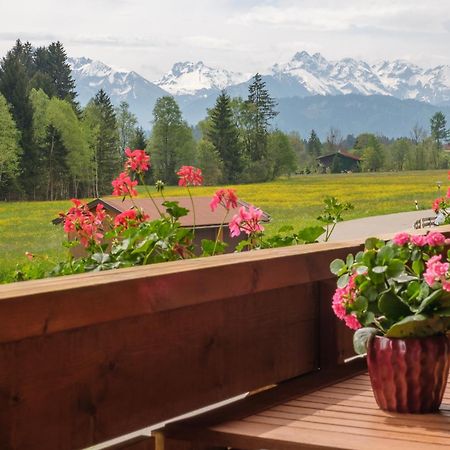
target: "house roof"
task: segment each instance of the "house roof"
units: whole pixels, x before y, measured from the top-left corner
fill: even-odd
[[[108,198],[106,199],[96,199],[88,203],[89,209],[93,209],[101,202],[107,211],[118,214],[130,209],[135,205],[143,209],[145,213],[149,215],[151,220],[159,217],[159,214],[152,200],[148,198],[134,198],[132,202],[130,199],[123,200],[119,198]],[[220,226],[224,218],[225,210],[221,205],[213,212],[210,207],[211,197],[193,197],[195,212],[196,227],[213,227]],[[189,197],[166,197],[166,201],[177,201],[180,206],[189,210],[188,215],[180,218],[181,226],[188,227],[192,227],[194,223],[191,200]],[[238,200],[238,208],[231,208],[227,216],[227,220],[231,219],[233,215],[238,213],[239,209],[243,206],[247,208],[251,205],[242,200]],[[154,199],[157,206],[163,211],[165,210],[161,203],[165,202],[162,198],[158,197]],[[270,221],[270,215],[263,211],[262,220],[264,222]],[[51,221],[55,224],[61,223],[62,218],[58,218]]]
[[[330,153],[316,158],[317,160],[321,160],[339,154],[342,156],[352,159],[356,161],[361,161],[361,158],[344,150],[339,150],[336,152]]]

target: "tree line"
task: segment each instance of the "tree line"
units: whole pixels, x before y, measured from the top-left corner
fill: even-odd
[[[450,136],[443,113],[436,113],[430,121],[430,134],[416,125],[410,137],[394,140],[366,133],[355,137],[350,135],[343,139],[338,130],[331,128],[326,140],[322,143],[313,129],[308,139],[303,139],[296,133],[287,134],[273,128],[273,120],[278,114],[276,101],[271,97],[260,75],[256,73],[249,87],[247,98],[232,98],[223,90],[204,119],[193,128],[187,124],[175,99],[170,96],[159,98],[154,106],[152,130],[149,135],[143,130],[126,101],[114,108],[108,95],[101,88],[83,109],[77,102],[75,85],[63,45],[59,42],[36,48],[19,40],[0,62],[0,199],[42,199],[49,200],[76,197],[96,197],[110,193],[112,180],[123,167],[125,147],[147,149],[152,159],[152,168],[146,176],[146,182],[151,183],[161,180],[169,184],[176,184],[176,171],[182,165],[196,165],[202,168],[206,184],[259,182],[272,180],[279,176],[320,171],[317,161],[319,156],[346,148],[362,158],[361,170],[404,170],[448,167],[448,159],[442,149]],[[342,172],[337,159],[331,168],[333,172]]]
[[[349,135],[344,139],[339,130],[331,127],[325,139],[322,143],[313,129],[308,139],[301,142],[298,138],[296,146],[298,156],[300,163],[298,171],[302,173],[318,172],[325,170],[317,164],[317,157],[335,153],[341,150],[345,150],[361,159],[359,170],[364,171],[391,171],[441,169],[446,169],[450,167],[450,155],[446,150],[445,144],[450,142],[450,131],[447,127],[446,118],[442,112],[437,112],[430,118],[430,128],[427,130],[416,124],[412,129],[409,137],[390,139],[384,136],[370,133],[363,133],[357,136]],[[327,170],[333,173],[340,173],[344,171],[341,158],[335,157],[331,166]]]

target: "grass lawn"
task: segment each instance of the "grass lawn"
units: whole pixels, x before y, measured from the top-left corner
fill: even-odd
[[[324,197],[329,194],[335,196],[341,201],[350,201],[356,208],[346,215],[347,219],[414,210],[416,199],[421,209],[429,209],[433,200],[438,194],[436,182],[441,180],[443,194],[447,187],[447,171],[417,171],[417,172],[321,175],[308,175],[282,179],[269,183],[234,186],[240,198],[261,208],[272,216],[272,223],[266,227],[269,234],[285,224],[292,224],[295,228],[316,223],[315,219],[321,211]],[[71,202],[65,201],[53,202],[17,202],[0,204],[0,282],[4,275],[14,269],[17,263],[26,262],[24,253],[28,251],[39,254],[47,254],[52,261],[63,257],[65,250],[60,244],[64,236],[62,228],[51,224],[51,220],[68,207]],[[184,196],[187,192],[181,187],[168,187],[165,191],[165,196]],[[194,195],[210,196],[217,187],[197,187],[192,190]]]

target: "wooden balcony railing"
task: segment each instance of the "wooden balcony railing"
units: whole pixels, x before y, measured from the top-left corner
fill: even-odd
[[[331,315],[330,300],[336,283],[328,268],[330,261],[359,250],[361,242],[319,244],[220,256],[158,265],[27,282],[0,286],[0,449],[79,449],[122,435],[230,397],[322,368],[332,367],[352,355],[351,334]]]

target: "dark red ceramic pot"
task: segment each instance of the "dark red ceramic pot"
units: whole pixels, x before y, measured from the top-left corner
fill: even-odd
[[[450,357],[450,341],[445,335],[422,338],[395,339],[378,336],[371,340],[368,349],[367,361],[373,392],[380,409],[396,412],[411,413],[426,413],[438,410],[442,400],[448,378]]]

